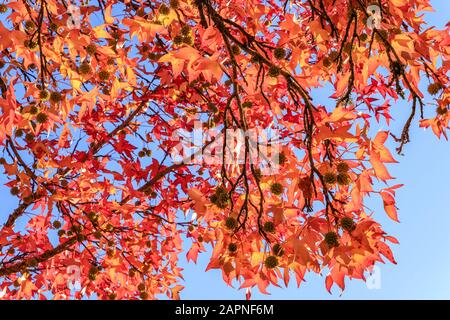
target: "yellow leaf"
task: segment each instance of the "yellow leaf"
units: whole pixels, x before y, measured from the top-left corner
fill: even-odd
[[[251,259],[251,263],[252,267],[253,267],[257,266],[261,264],[264,258],[264,253],[262,252],[253,252],[252,255]]]
[[[93,28],[94,33],[95,37],[100,38],[104,38],[109,39],[113,37],[105,30],[105,26],[106,27],[104,24]]]
[[[112,5],[110,5],[105,8],[104,13],[105,22],[108,24],[112,24],[114,22],[114,18],[112,16]]]

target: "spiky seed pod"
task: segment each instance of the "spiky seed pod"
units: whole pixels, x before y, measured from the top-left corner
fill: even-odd
[[[328,56],[329,58],[332,62],[338,59],[339,55],[339,53],[335,50],[334,50],[330,52]]]
[[[436,113],[441,116],[443,116],[447,114],[448,110],[447,108],[443,107],[439,107],[436,109]]]
[[[33,21],[29,20],[25,22],[25,27],[27,30],[31,30],[35,28],[35,23]]]
[[[329,57],[325,57],[323,60],[323,62],[322,62],[324,67],[329,68],[332,64],[332,62],[330,58]]]
[[[77,235],[77,240],[78,242],[82,242],[86,240],[87,238],[87,236],[86,235],[78,234]]]
[[[18,187],[15,186],[10,189],[10,193],[15,196],[19,194],[20,191]]]
[[[27,261],[27,265],[31,267],[36,267],[38,264],[38,260],[35,258],[33,258]]]
[[[278,67],[274,66],[270,66],[268,70],[268,76],[273,77],[278,77],[280,74],[280,69]]]
[[[170,8],[165,5],[166,4],[162,4],[159,8],[159,13],[162,15],[168,15],[170,12]]]
[[[52,225],[54,225],[52,226],[56,229],[59,229],[61,226],[61,222],[57,220],[55,220]]]
[[[214,113],[218,111],[218,110],[215,104],[211,102],[207,103],[207,106],[208,110],[209,110]]]
[[[98,230],[94,232],[94,237],[97,239],[101,239],[102,237],[102,232],[99,230]]]
[[[98,215],[94,212],[89,212],[88,214],[88,218],[93,222],[97,222],[98,220]]]
[[[183,25],[180,31],[181,35],[186,36],[190,35],[191,31],[191,27],[188,25]]]
[[[148,293],[146,292],[141,292],[140,294],[140,298],[143,300],[147,300],[148,298]]]
[[[280,165],[283,166],[286,162],[287,158],[285,153],[284,152],[280,152],[278,156],[279,156],[278,159]]]
[[[274,57],[279,60],[281,60],[285,58],[286,56],[286,52],[284,48],[280,47],[279,47],[274,50]]]
[[[86,52],[91,55],[94,55],[96,53],[97,49],[96,45],[94,44],[90,44],[86,46]]]
[[[64,231],[66,230],[58,230],[58,236],[60,237],[64,236],[66,232]]]
[[[234,55],[239,55],[241,52],[241,50],[239,46],[235,45],[233,45],[231,49],[233,50],[231,50]]]
[[[0,157],[0,165],[2,165],[6,164],[6,159],[2,157],[1,159]]]
[[[359,37],[360,41],[365,42],[368,40],[368,35],[366,33],[362,33]]]
[[[87,62],[83,62],[79,67],[79,74],[84,75],[86,75],[90,73],[91,69],[91,67],[89,63]]]
[[[340,224],[342,228],[343,229],[349,232],[353,231],[356,228],[355,223],[352,218],[348,217],[344,217],[340,220]]]
[[[335,173],[330,171],[324,173],[323,178],[325,183],[331,185],[336,183],[337,178]]]
[[[108,295],[108,299],[111,300],[115,300],[117,296],[115,293],[111,293],[109,294]]]
[[[254,170],[254,177],[258,182],[261,178],[262,174],[260,169],[258,168]]]
[[[391,67],[390,68],[392,73],[397,76],[402,74],[404,67],[400,62],[396,61],[394,61],[391,65]]]
[[[281,245],[277,243],[273,246],[272,251],[276,256],[282,256],[284,254],[284,250]]]
[[[222,209],[226,208],[228,204],[229,200],[228,192],[226,188],[222,186],[219,186],[216,190],[214,194],[210,197],[210,201],[218,207]]]
[[[237,245],[234,243],[230,243],[228,247],[228,251],[232,253],[236,252],[237,250]]]
[[[23,130],[19,128],[19,130],[18,128],[15,132],[15,136],[18,137],[22,137],[24,132],[23,131]]]
[[[339,173],[337,176],[337,183],[342,186],[345,186],[350,184],[351,182],[350,176],[346,173]]]
[[[278,266],[278,259],[277,257],[272,255],[273,256],[268,256],[265,260],[264,264],[266,268],[271,269],[272,269]]]
[[[275,226],[273,222],[269,221],[265,222],[263,226],[263,230],[266,232],[273,233],[275,230]]]
[[[183,43],[190,45],[194,44],[193,43],[193,37],[189,35],[187,36],[183,36]]]
[[[30,134],[31,133],[27,133],[25,136],[25,140],[28,142],[32,142],[34,139],[34,135]]]
[[[34,105],[30,107],[29,112],[32,116],[33,115],[37,114],[39,110],[38,109],[35,105]]]
[[[352,50],[352,43],[346,43],[344,46],[343,51],[348,54],[350,54]]]
[[[327,244],[331,249],[331,247],[335,247],[339,245],[339,241],[338,240],[339,238],[336,232],[331,231],[327,233],[326,233],[324,237],[326,245]]]
[[[146,245],[147,248],[151,248],[152,246],[152,242],[150,241],[146,241],[145,245]]]
[[[54,32],[57,32],[58,30],[58,25],[56,23],[52,22],[51,22],[49,26],[49,29]]]
[[[37,48],[38,44],[36,41],[29,40],[25,40],[24,45],[30,49],[32,49],[32,50]]]
[[[348,164],[345,162],[341,162],[337,164],[336,168],[339,173],[346,173],[348,172],[350,168]]]
[[[5,4],[0,4],[0,13],[4,13],[7,12],[8,8]]]
[[[386,39],[387,39],[388,35],[389,35],[387,30],[383,29],[379,30],[378,29],[379,33],[376,34],[376,37],[378,41],[382,41],[381,38]]]
[[[145,156],[146,155],[145,151],[142,150],[138,152],[138,156],[141,158]]]
[[[216,194],[218,195],[220,200],[227,200],[228,198],[228,190],[223,186],[219,186],[216,190]]]
[[[430,95],[436,95],[442,88],[441,84],[438,82],[434,83],[430,83],[427,89],[427,90]]]
[[[260,62],[260,58],[256,55],[252,55],[252,58],[251,56],[250,62],[255,63],[256,63]]]
[[[140,283],[137,287],[138,290],[140,291],[144,291],[145,289],[145,284],[144,283]]]
[[[23,41],[23,45],[28,48],[30,47],[30,43],[31,41],[27,39]]]
[[[173,39],[173,43],[176,45],[181,45],[183,43],[183,39],[184,39],[182,35],[176,35]]]
[[[242,105],[243,108],[249,108],[253,106],[253,102],[251,101],[245,101]]]
[[[54,91],[53,90],[50,94],[50,98],[49,98],[52,103],[58,103],[62,100],[62,96],[60,92]]]
[[[284,189],[282,184],[280,183],[277,182],[273,183],[270,187],[270,191],[275,195],[281,195],[283,191],[283,189]]]
[[[44,89],[39,92],[39,97],[41,101],[47,101],[49,99],[50,95],[49,91],[48,91]]]
[[[178,9],[179,7],[179,0],[170,0],[170,7],[173,9]]]
[[[209,197],[209,201],[210,201],[215,204],[217,204],[217,203],[219,199],[220,198],[216,195],[218,194],[213,193],[215,194],[211,195],[211,197]]]
[[[89,274],[94,274],[94,275],[98,273],[99,271],[99,270],[96,266],[92,266],[89,270]]]
[[[200,243],[204,241],[203,236],[201,235],[199,235],[197,239],[198,242]]]
[[[42,112],[41,112],[36,115],[36,121],[41,124],[46,123],[48,119],[48,118],[47,114],[46,114]]]
[[[232,217],[228,217],[225,221],[225,227],[230,230],[232,230],[236,228],[237,226],[237,221],[236,219]]]
[[[100,80],[105,81],[106,81],[110,78],[110,74],[107,70],[103,70],[101,71],[100,71],[98,75]]]

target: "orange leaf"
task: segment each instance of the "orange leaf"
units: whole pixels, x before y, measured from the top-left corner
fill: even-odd
[[[206,205],[205,207],[206,200],[202,193],[197,189],[196,188],[192,188],[187,191],[187,193],[189,196],[194,202],[194,207],[198,214],[199,213],[204,213],[206,210]]]
[[[370,151],[370,162],[375,171],[375,175],[380,179],[385,181],[393,178],[389,173],[387,169],[383,163],[382,162],[378,153],[372,151],[371,153]]]
[[[395,200],[392,194],[389,193],[381,190],[380,194],[383,200],[384,208],[389,217],[393,220],[399,222],[397,214],[397,210],[395,206]]]

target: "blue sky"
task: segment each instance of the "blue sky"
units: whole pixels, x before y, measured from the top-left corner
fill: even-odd
[[[369,199],[370,207],[376,211],[374,218],[383,225],[384,229],[399,240],[401,244],[392,246],[398,265],[388,263],[379,265],[380,284],[379,289],[370,289],[360,280],[346,281],[346,288],[344,292],[334,285],[331,296],[325,289],[325,279],[326,273],[321,276],[313,273],[307,275],[299,289],[293,281],[287,289],[283,286],[279,288],[273,287],[268,290],[272,295],[262,295],[256,289],[252,291],[252,299],[450,299],[450,168],[448,164],[450,157],[450,143],[444,140],[439,141],[430,130],[425,130],[418,127],[418,118],[411,129],[411,142],[404,149],[404,156],[395,156],[399,163],[389,167],[391,174],[398,179],[394,182],[406,184],[397,193],[397,201],[400,223],[396,223],[387,218],[379,199]],[[182,256],[186,289],[182,293],[183,299],[245,299],[245,291],[229,287],[222,281],[221,272],[217,270],[204,272],[210,253],[204,253],[199,256],[198,264],[188,263]],[[426,13],[426,20],[432,25],[442,29],[449,20],[450,4],[448,0],[430,1],[437,12]],[[400,133],[411,106],[402,100],[392,106],[394,121],[390,129],[395,133]],[[316,92],[315,101],[329,106],[322,92]],[[371,128],[375,131],[379,129],[386,130],[386,126],[382,124]],[[396,145],[391,141],[387,144],[394,150]],[[433,112],[435,107],[429,107],[429,111]],[[428,95],[425,101],[432,101]]]

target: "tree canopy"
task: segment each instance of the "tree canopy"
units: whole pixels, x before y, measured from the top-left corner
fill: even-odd
[[[220,269],[225,283],[247,289],[247,298],[253,288],[267,294],[270,286],[302,282],[306,273],[325,273],[325,285],[328,291],[335,284],[344,290],[346,278],[364,280],[374,265],[386,260],[396,263],[390,245],[399,241],[384,231],[372,209],[365,203],[368,197],[379,199],[390,219],[398,221],[395,193],[401,185],[394,182],[386,164],[395,163],[409,141],[410,126],[430,127],[437,137],[446,137],[450,119],[448,90],[449,24],[441,31],[425,23],[423,13],[432,9],[428,0],[188,0],[102,0],[96,1],[22,0],[0,2],[0,162],[7,188],[18,206],[9,213],[2,210],[0,232],[0,297],[12,299],[94,297],[101,299],[153,299],[165,296],[178,300],[183,289],[180,255],[195,263],[199,254],[210,256],[207,269]],[[392,111],[403,99],[408,106],[402,131],[391,133]],[[180,144],[182,133],[189,136],[201,133],[194,146]],[[331,92],[325,103],[313,98],[316,92]],[[397,144],[396,151],[384,146],[389,138]],[[381,122],[386,129],[378,132]]]

